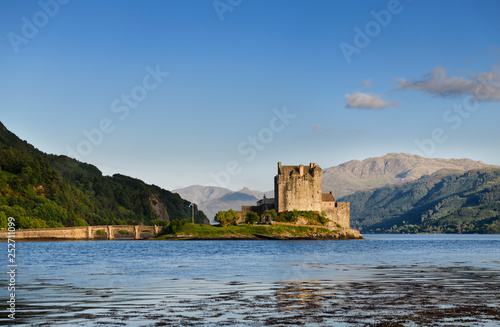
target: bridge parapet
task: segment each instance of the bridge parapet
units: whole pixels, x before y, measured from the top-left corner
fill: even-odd
[[[164,228],[160,226],[124,225],[107,225],[105,226],[96,226],[74,227],[53,228],[31,229],[22,229],[16,230],[16,239],[67,239],[84,240],[95,239],[96,232],[100,230],[106,232],[108,241],[115,239],[115,233],[121,231],[128,231],[137,241],[145,231],[150,231],[153,237],[158,236]],[[0,240],[7,239],[8,237],[8,231],[3,229],[0,233]]]

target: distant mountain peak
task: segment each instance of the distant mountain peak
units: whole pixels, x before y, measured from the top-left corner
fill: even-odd
[[[411,181],[416,180],[425,175],[431,175],[435,172],[444,169],[453,172],[484,168],[492,166],[479,161],[475,161],[470,159],[452,159],[428,158],[416,155],[403,153],[389,153],[383,156],[369,158],[362,160],[352,160],[330,168],[324,169],[323,174],[323,191],[327,192],[331,190],[335,191],[339,198],[356,192],[384,186],[385,185],[405,183]]]
[[[449,159],[427,158],[416,155],[403,153],[389,153],[383,156],[369,158],[362,160],[352,160],[333,167],[324,169],[322,183],[324,192],[333,191],[338,199],[344,196],[357,192],[393,184],[402,184],[419,179],[423,176],[431,175],[439,171],[439,176],[476,169],[485,168],[490,166],[478,161],[467,159]],[[194,185],[173,190],[184,198],[198,204],[200,209],[204,211],[210,219],[220,210],[240,209],[241,205],[253,205],[256,199],[262,199],[264,194],[270,198],[274,197],[274,191],[263,192],[244,187],[236,192],[225,188],[210,186]]]
[[[258,199],[262,199],[264,195],[269,197],[273,197],[274,191],[265,192],[253,190],[247,187],[244,187],[240,190],[236,192],[225,188],[210,186],[194,185],[174,190],[172,191],[178,194],[182,197],[198,204],[199,209],[203,211],[211,220],[218,211],[223,211],[231,209],[236,210],[240,210],[241,206],[246,205],[254,205]]]

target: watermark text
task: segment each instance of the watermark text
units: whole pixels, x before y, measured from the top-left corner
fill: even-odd
[[[264,127],[257,134],[248,136],[246,140],[241,142],[237,147],[237,152],[247,162],[253,162],[257,157],[258,153],[264,150],[268,144],[274,140],[276,134],[282,132],[296,115],[288,112],[286,106],[280,111],[275,108],[272,111],[274,115],[269,121],[268,126]],[[239,174],[244,170],[238,160],[233,159],[227,162],[224,170],[222,170],[216,173],[212,172],[209,173],[210,177],[214,180],[217,185],[221,187],[226,187],[229,185],[231,178]]]
[[[132,88],[129,93],[123,94],[111,102],[110,109],[112,113],[116,114],[119,120],[125,120],[129,115],[131,110],[137,108],[147,97],[149,93],[157,88],[170,73],[159,70],[161,66],[157,65],[154,69],[148,65],[145,69],[147,73],[144,76],[141,83]],[[116,128],[113,119],[106,117],[101,119],[96,127],[90,130],[82,129],[83,138],[77,143],[75,147],[67,146],[66,149],[69,156],[81,161],[92,153],[95,148],[102,144],[107,134],[111,134]]]
[[[345,42],[341,42],[339,46],[347,63],[352,62],[351,56],[355,54],[360,54],[363,48],[368,46],[373,38],[377,37],[382,32],[382,28],[386,28],[391,22],[394,15],[398,15],[404,10],[399,0],[389,0],[386,6],[386,8],[379,11],[370,10],[370,14],[373,18],[373,20],[368,21],[365,25],[363,29],[356,25],[353,29],[355,33],[352,44]]]
[[[220,21],[224,21],[224,16],[227,12],[231,12],[244,1],[242,0],[214,0],[212,4],[220,20]]]
[[[8,221],[8,239],[7,256],[8,262],[7,266],[8,282],[7,287],[8,295],[7,306],[8,316],[10,319],[15,320],[16,308],[16,271],[17,267],[16,260],[16,248],[15,237],[16,233],[15,222],[15,218],[9,216]]]
[[[55,17],[59,12],[62,5],[66,5],[71,0],[39,0],[38,4],[41,10],[35,12],[30,19],[25,16],[21,17],[22,25],[20,30],[20,34],[12,32],[10,32],[6,35],[14,52],[18,54],[21,45],[27,45],[32,39],[38,35],[40,29],[44,27],[49,23],[50,19]]]

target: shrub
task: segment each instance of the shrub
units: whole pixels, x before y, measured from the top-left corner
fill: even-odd
[[[169,223],[166,221],[165,221],[158,219],[153,219],[155,220],[151,220],[151,225],[162,226],[168,226]]]
[[[272,210],[268,210],[264,211],[263,215],[267,215],[272,217],[273,220],[277,220],[275,219],[279,216],[278,215],[275,209],[270,209]]]
[[[73,223],[73,226],[76,227],[81,227],[88,226],[87,222],[84,220],[80,218],[76,218]]]
[[[235,211],[231,209],[232,210],[226,211],[220,211],[216,214],[215,219],[216,221],[220,222],[220,223],[222,227],[226,227],[231,224],[237,221],[239,217],[238,216]]]
[[[184,219],[180,220],[174,219],[169,224],[165,225],[164,229],[162,234],[174,234],[179,230],[185,225],[191,221],[190,219]]]
[[[250,211],[248,213],[247,211],[245,222],[249,224],[253,224],[258,222],[260,221],[260,217],[257,213]]]
[[[320,213],[316,211],[301,211],[295,210],[291,211],[280,212],[275,220],[281,222],[296,222],[299,217],[303,217],[307,219],[312,223],[319,223],[323,225],[327,223],[329,220],[325,215],[325,213]]]

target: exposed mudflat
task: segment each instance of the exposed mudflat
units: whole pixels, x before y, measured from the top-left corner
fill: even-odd
[[[380,265],[354,272],[348,279],[337,274],[335,279],[271,282],[247,282],[234,275],[234,281],[226,282],[196,278],[189,280],[171,279],[153,289],[147,290],[132,289],[128,292],[111,288],[87,289],[74,287],[50,280],[40,280],[37,289],[46,289],[48,295],[44,303],[18,304],[20,311],[16,325],[27,324],[52,325],[161,326],[291,326],[295,325],[326,326],[500,326],[500,272],[486,268],[461,266],[442,267],[417,265],[401,266]],[[51,303],[51,292],[65,292],[67,303]],[[321,264],[309,268],[322,269]]]

